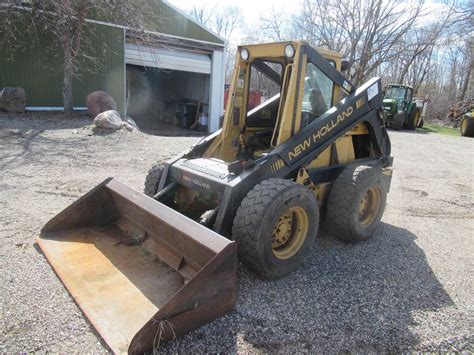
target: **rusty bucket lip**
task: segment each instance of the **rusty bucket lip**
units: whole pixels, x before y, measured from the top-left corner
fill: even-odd
[[[81,311],[110,350],[114,352],[135,351],[149,345],[136,339],[145,339],[152,329],[150,325],[152,319],[176,319],[179,328],[177,334],[183,334],[232,310],[235,306],[237,291],[236,271],[237,259],[236,255],[237,247],[236,243],[155,200],[113,178],[108,178],[68,206],[47,222],[42,229],[36,241],[51,267]],[[185,258],[194,255],[200,260],[200,267],[187,283],[183,284],[162,303],[154,314],[150,313],[150,318],[140,326],[138,331],[131,329],[124,342],[117,341],[116,332],[101,323],[100,311],[94,310],[93,303],[86,302],[82,293],[78,291],[78,282],[63,265],[63,261],[47,241],[58,237],[58,241],[70,231],[99,228],[115,223],[116,217],[139,221],[144,230],[156,236],[163,235],[163,241],[168,243],[178,241],[176,246]],[[101,226],[101,219],[110,206],[112,210]],[[199,308],[186,310],[189,304],[193,304],[198,300]],[[157,229],[153,227],[154,219],[165,224]],[[222,302],[222,306],[214,308],[210,305]],[[168,234],[173,230],[178,230],[178,234]],[[217,300],[215,295],[209,295],[210,290],[217,294]],[[202,278],[203,288],[198,287]],[[100,204],[102,198],[108,203]],[[207,315],[201,313],[208,308]],[[182,322],[189,318],[188,324]],[[114,319],[113,312],[109,319]],[[194,254],[193,247],[198,248]],[[67,238],[63,242],[69,242]],[[145,314],[145,319],[149,316]]]
[[[52,269],[61,281],[74,301],[79,307],[96,332],[113,352],[124,352],[122,346],[109,336],[110,330],[98,324],[97,314],[92,311],[87,304],[83,307],[81,297],[77,297],[76,287],[62,267],[58,266],[60,261],[51,254],[45,241],[66,231],[100,227],[99,225],[80,226],[80,217],[71,224],[71,228],[67,228],[68,216],[74,209],[84,205],[79,204],[100,190],[107,189],[127,199],[134,207],[144,210],[153,217],[171,227],[180,229],[185,237],[190,238],[209,250],[211,256],[189,281],[193,280],[201,276],[208,266],[217,270],[221,267],[217,263],[222,262],[224,255],[234,259],[235,266],[230,275],[229,280],[234,286],[230,293],[222,294],[225,305],[225,312],[210,318],[214,319],[228,312],[235,307],[237,289],[236,272],[236,254],[237,246],[235,242],[198,223],[167,206],[122,183],[114,178],[108,178],[68,206],[47,222],[41,230],[40,235],[36,238],[36,242],[45,256]],[[161,314],[168,318],[168,314],[173,317],[172,311],[174,307],[182,308],[180,304],[180,294],[189,294],[185,290],[188,283],[185,283],[174,292],[159,309],[157,314],[151,315],[150,320]],[[140,330],[128,340],[127,351],[129,351],[134,340],[142,331],[149,322],[144,323]],[[194,329],[203,324],[198,321],[194,325]],[[177,215],[180,223],[172,224]],[[217,265],[210,266],[214,261]],[[196,294],[201,293],[198,288]],[[61,228],[62,224],[65,228]]]

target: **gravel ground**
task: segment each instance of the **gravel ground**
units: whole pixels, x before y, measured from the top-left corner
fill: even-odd
[[[239,270],[239,299],[235,311],[159,349],[165,353],[188,352],[283,352],[330,352],[473,351],[473,296],[474,164],[474,139],[421,133],[390,132],[395,160],[393,180],[382,225],[371,240],[355,245],[346,245],[322,233],[315,244],[313,252],[297,272],[281,280],[263,282],[241,266]],[[31,114],[18,117],[0,116],[0,245],[1,319],[0,352],[105,352],[109,351],[65,290],[34,243],[42,224],[108,176],[115,176],[128,185],[141,190],[146,172],[155,160],[171,156],[192,144],[198,138],[153,136],[140,133],[117,133],[110,135],[93,135],[89,118],[78,116],[65,120],[61,115]]]

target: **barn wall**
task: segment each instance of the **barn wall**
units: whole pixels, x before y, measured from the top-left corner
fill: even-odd
[[[34,107],[62,107],[63,103],[62,91],[63,73],[63,60],[61,48],[55,45],[52,37],[47,33],[39,31],[32,35],[25,32],[18,34],[18,46],[0,46],[0,87],[11,86],[24,88],[27,94],[27,106]],[[85,31],[81,58],[78,62],[78,70],[73,82],[74,107],[86,107],[85,99],[88,93],[98,90],[106,91],[116,100],[119,110],[123,111],[124,107],[125,80],[124,47],[124,29],[89,23]]]

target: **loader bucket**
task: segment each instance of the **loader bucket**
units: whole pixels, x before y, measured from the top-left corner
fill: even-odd
[[[44,227],[37,241],[52,267],[95,328],[115,353],[139,353],[156,348],[163,343],[199,327],[233,310],[236,300],[236,244],[149,197],[128,187],[114,179],[108,179],[54,217]]]

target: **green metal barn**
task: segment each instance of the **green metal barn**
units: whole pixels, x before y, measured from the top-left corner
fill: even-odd
[[[74,107],[79,110],[84,109],[86,96],[93,91],[102,90],[107,92],[116,100],[119,110],[132,116],[140,126],[150,129],[158,128],[162,124],[181,124],[180,120],[186,120],[186,112],[194,112],[206,119],[209,132],[219,128],[219,117],[223,108],[225,40],[200,25],[183,12],[164,0],[150,0],[153,9],[159,20],[147,30],[151,40],[145,45],[135,40],[132,34],[125,27],[112,23],[94,20],[88,20],[79,68],[73,83]],[[27,94],[27,110],[49,110],[62,109],[62,50],[50,47],[51,39],[47,33],[37,32],[35,41],[21,40],[22,45],[17,48],[10,48],[3,45],[0,49],[0,88],[10,86],[24,88]]]

